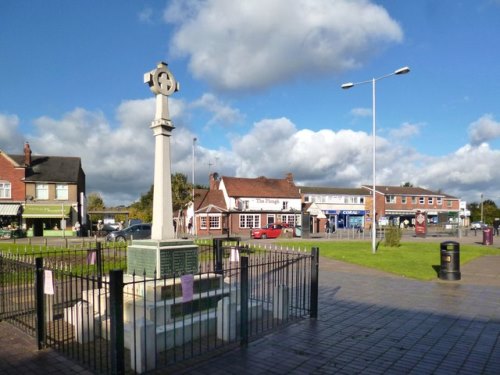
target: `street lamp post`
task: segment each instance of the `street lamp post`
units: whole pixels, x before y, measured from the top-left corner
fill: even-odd
[[[372,83],[372,253],[376,253],[376,82],[382,79],[395,75],[399,75],[409,73],[410,71],[409,67],[403,67],[389,74],[369,80],[354,83],[352,82],[345,83],[341,85],[341,89],[348,89],[361,84]]]
[[[193,233],[196,237],[197,229],[196,231],[195,206],[195,149],[197,138],[195,137],[193,138],[192,147],[192,195],[193,215],[192,219],[193,221],[192,225],[193,231]]]
[[[483,206],[484,208],[483,201],[483,195],[481,192],[481,224],[484,224],[484,217],[483,213],[484,215]]]

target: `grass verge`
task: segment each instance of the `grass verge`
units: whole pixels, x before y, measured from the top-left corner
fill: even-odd
[[[440,243],[430,243],[432,242],[421,243],[411,242],[403,243],[398,247],[388,247],[380,243],[376,254],[373,254],[371,248],[371,242],[334,241],[330,242],[325,241],[320,243],[311,241],[312,242],[300,242],[301,247],[310,248],[314,246],[320,248],[320,256],[367,267],[414,279],[423,280],[432,280],[437,278],[437,273],[440,267]],[[460,244],[460,262],[461,266],[479,257],[486,255],[500,255],[500,249],[474,245]],[[292,246],[297,245],[297,243],[289,242],[280,242],[280,244]]]

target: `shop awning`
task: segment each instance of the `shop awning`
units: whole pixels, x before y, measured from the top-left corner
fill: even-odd
[[[49,205],[31,204],[27,204],[24,208],[23,214],[23,218],[68,218],[70,213],[71,207],[70,205]]]
[[[10,204],[4,203],[6,204],[0,204],[0,216],[15,216],[19,215],[21,209],[21,205],[19,204]]]

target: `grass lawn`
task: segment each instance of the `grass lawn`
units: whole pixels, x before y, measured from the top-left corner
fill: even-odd
[[[319,247],[320,252],[320,256],[360,265],[376,269],[410,278],[421,280],[432,280],[437,278],[437,273],[440,267],[440,243],[432,243],[402,242],[400,247],[387,247],[380,243],[376,254],[373,254],[371,248],[371,242],[355,242],[347,241],[343,242],[335,241],[329,242],[325,241],[320,243],[311,241],[312,242],[300,242],[301,247],[306,246],[306,248]],[[460,264],[463,265],[472,260],[484,255],[500,255],[500,249],[474,245],[460,244]],[[279,242],[285,245],[296,246],[298,243],[286,242]]]

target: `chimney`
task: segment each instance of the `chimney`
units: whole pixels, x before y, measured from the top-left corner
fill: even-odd
[[[25,142],[24,149],[24,160],[25,166],[30,167],[31,165],[32,160],[31,157],[32,152],[31,150],[28,142]]]
[[[218,190],[218,186],[219,178],[218,173],[214,172],[216,173],[211,173],[209,176],[209,189],[210,191],[214,191]]]
[[[294,184],[293,174],[291,173],[287,173],[285,178],[290,184]]]

